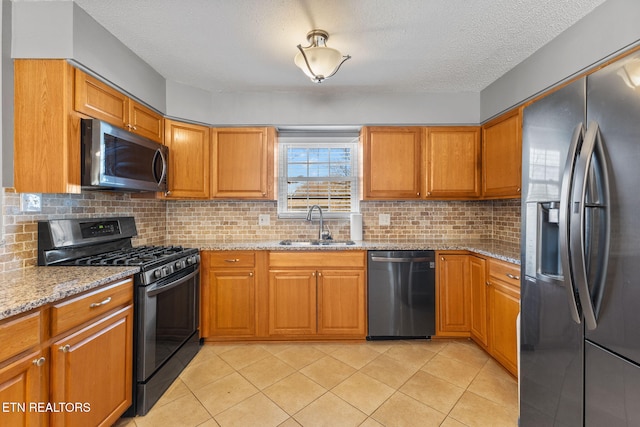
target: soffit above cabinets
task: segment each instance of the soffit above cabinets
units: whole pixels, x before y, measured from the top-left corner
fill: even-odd
[[[443,93],[480,91],[601,4],[604,0],[355,0],[282,0],[277,2],[260,0],[187,0],[74,0],[78,5],[166,79],[213,92],[240,92],[253,91],[276,92],[314,92],[321,96],[348,91],[427,92]],[[320,27],[330,34],[327,45],[352,56],[334,77],[321,84],[313,84],[293,63],[297,44],[305,45],[307,31]]]

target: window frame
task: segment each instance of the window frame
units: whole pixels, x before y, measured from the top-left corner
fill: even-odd
[[[278,176],[277,209],[278,218],[306,219],[308,213],[297,211],[293,212],[288,210],[288,186],[289,176],[287,175],[289,166],[287,153],[289,148],[351,148],[351,157],[350,161],[351,173],[350,177],[309,177],[307,181],[351,181],[351,210],[347,212],[329,212],[323,209],[323,218],[328,219],[348,219],[352,213],[359,213],[360,209],[359,196],[359,137],[334,136],[318,137],[305,137],[290,136],[278,139]]]

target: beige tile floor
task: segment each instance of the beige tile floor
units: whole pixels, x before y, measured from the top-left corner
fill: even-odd
[[[380,341],[356,343],[272,343],[250,344],[206,344],[161,399],[146,416],[119,420],[117,427],[144,427],[149,426],[196,427],[230,426],[249,427],[337,426],[390,427],[410,426],[483,427],[517,426],[517,381],[470,340],[455,340]]]

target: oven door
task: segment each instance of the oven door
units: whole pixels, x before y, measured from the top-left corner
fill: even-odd
[[[137,381],[145,381],[191,337],[198,330],[199,309],[198,305],[199,267],[193,266],[145,287],[138,287],[138,332],[137,365]]]

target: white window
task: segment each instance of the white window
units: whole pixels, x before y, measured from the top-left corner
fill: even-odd
[[[358,165],[357,152],[358,148],[357,137],[332,136],[322,137],[284,137],[280,134],[279,141],[278,216],[288,218],[305,218],[310,207],[317,204],[321,207],[325,218],[348,218],[350,213],[359,211],[357,184]]]

